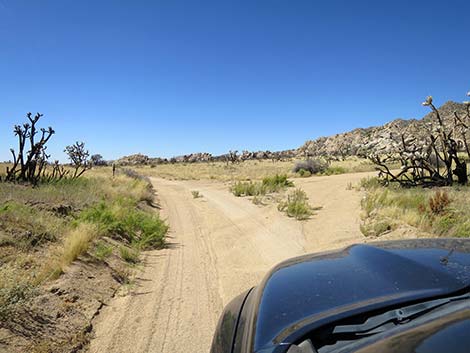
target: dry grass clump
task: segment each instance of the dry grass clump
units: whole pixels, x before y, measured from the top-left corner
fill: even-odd
[[[267,176],[278,174],[295,175],[291,173],[292,165],[292,161],[279,161],[274,163],[267,160],[255,161],[251,160],[240,163],[210,162],[188,163],[160,164],[153,168],[149,166],[139,166],[133,168],[139,173],[145,175],[173,180],[208,180],[231,181],[240,181],[261,179]]]
[[[70,230],[66,236],[63,244],[63,248],[60,255],[60,261],[61,269],[63,270],[81,255],[87,251],[91,243],[94,239],[98,237],[99,233],[98,227],[94,224],[88,223],[79,223],[77,227]]]
[[[361,228],[364,234],[377,236],[395,228],[402,224],[406,224],[437,236],[460,237],[470,237],[470,188],[466,186],[447,187],[438,190],[417,188],[407,189],[396,187],[382,187],[368,179],[362,183],[368,188],[361,204],[363,212],[362,216],[364,223]]]
[[[209,180],[232,181],[260,180],[266,177],[277,174],[282,175],[286,175],[291,178],[298,176],[309,176],[307,171],[302,172],[302,175],[291,170],[298,161],[294,160],[289,160],[272,162],[271,160],[250,160],[239,163],[211,162],[163,164],[155,166],[139,166],[133,168],[140,174],[168,179],[179,180]],[[323,173],[326,175],[372,171],[374,171],[374,166],[369,160],[356,157],[350,157],[341,161],[332,161]]]

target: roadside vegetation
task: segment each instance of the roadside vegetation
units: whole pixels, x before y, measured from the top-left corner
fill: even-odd
[[[453,111],[452,116],[442,114],[435,106],[432,97],[428,96],[422,104],[432,110],[426,125],[421,131],[406,129],[398,133],[395,143],[390,145],[386,151],[369,156],[379,172],[379,177],[366,179],[361,182],[361,187],[367,191],[362,203],[363,215],[362,232],[368,236],[378,236],[406,224],[433,235],[451,237],[470,237],[470,189],[468,183],[468,175],[470,155],[469,135],[470,113],[470,102],[464,101],[462,112]],[[398,163],[400,168],[393,168],[392,163]]]
[[[398,186],[391,186],[385,187],[381,186],[377,178],[369,178],[362,181],[361,186],[366,190],[366,194],[362,201],[362,215],[363,223],[360,230],[367,236],[379,236],[403,225],[407,225],[436,236],[457,237],[470,237],[470,186],[456,186],[440,188],[402,188]]]
[[[287,192],[286,191],[290,188],[294,187],[294,183],[288,179],[287,175],[273,175],[275,176],[265,177],[262,181],[254,182],[250,181],[246,182],[239,181],[231,186],[230,190],[236,197],[241,197],[252,196],[252,202],[257,205],[267,205],[263,196]],[[304,220],[310,217],[315,209],[309,205],[307,195],[301,188],[295,188],[284,196],[280,195],[276,198],[278,203],[278,210],[286,213],[287,216],[292,217],[298,220]]]
[[[100,302],[94,295],[111,295],[115,282],[128,283],[132,272],[125,266],[138,264],[140,250],[157,249],[164,247],[168,227],[155,210],[153,189],[148,179],[131,170],[120,169],[117,174],[109,167],[92,168],[93,164],[83,142],[77,142],[64,149],[71,163],[66,165],[48,161],[47,144],[55,132],[51,127],[45,129],[37,127],[42,114],[28,115],[26,123],[15,126],[14,132],[18,139],[18,149],[11,149],[12,162],[0,164],[0,328],[9,333],[7,341],[0,341],[11,351],[35,350],[52,351],[63,344],[73,350],[82,345],[87,317],[82,313],[90,307],[99,307]],[[38,323],[48,321],[48,329],[38,329]],[[49,318],[49,310],[57,310],[57,317]],[[101,164],[99,155],[94,155],[94,162]],[[67,319],[65,326],[58,322]],[[7,346],[10,339],[14,346]],[[92,287],[99,283],[102,287]],[[55,289],[47,291],[50,286]]]
[[[160,248],[164,246],[164,238],[168,228],[149,205],[153,198],[153,192],[149,184],[144,180],[132,178],[122,174],[114,178],[91,173],[89,178],[67,179],[36,186],[34,189],[27,185],[0,182],[0,260],[2,264],[0,271],[0,303],[11,303],[24,296],[16,294],[17,290],[8,287],[13,283],[18,284],[23,288],[37,287],[46,281],[57,278],[66,271],[68,266],[80,256],[86,253],[102,262],[112,254],[119,255],[118,244],[130,249],[134,254],[142,250]],[[5,312],[10,305],[5,304],[2,307]],[[4,280],[13,276],[19,280]],[[129,263],[129,257],[122,258]]]

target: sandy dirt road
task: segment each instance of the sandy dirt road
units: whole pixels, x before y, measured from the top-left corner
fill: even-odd
[[[359,230],[360,192],[346,189],[349,183],[357,183],[366,173],[297,179],[295,183],[307,192],[313,206],[323,206],[310,220],[301,222],[290,219],[278,211],[275,204],[258,207],[245,198],[237,198],[228,192],[227,184],[209,181],[170,181],[162,179],[152,179],[162,207],[162,216],[167,218],[171,228],[168,248],[144,254],[144,265],[136,281],[136,285],[131,294],[114,298],[102,311],[94,324],[94,337],[89,348],[90,352],[123,352],[203,353],[209,351],[213,332],[222,309],[234,296],[258,283],[269,269],[282,260],[305,253],[341,247],[364,240]],[[198,190],[204,197],[193,200],[191,190]]]

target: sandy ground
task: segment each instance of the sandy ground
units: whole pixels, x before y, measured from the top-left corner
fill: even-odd
[[[162,216],[166,217],[171,227],[168,249],[146,253],[142,270],[137,279],[135,287],[129,295],[118,296],[104,308],[94,324],[95,336],[89,347],[89,352],[162,352],[167,353],[208,352],[216,324],[223,307],[236,295],[258,283],[269,269],[280,261],[305,253],[337,248],[365,240],[359,230],[360,200],[362,196],[360,192],[348,189],[348,183],[355,184],[368,173],[296,179],[295,184],[306,191],[313,206],[323,206],[310,220],[301,222],[288,218],[277,210],[275,204],[264,206],[255,205],[245,198],[237,198],[229,193],[227,184],[209,181],[170,181],[162,179],[152,179],[162,207]],[[204,197],[193,200],[191,190],[198,190]]]

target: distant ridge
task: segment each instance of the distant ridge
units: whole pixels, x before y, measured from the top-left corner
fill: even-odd
[[[306,141],[300,148],[281,151],[241,151],[238,155],[238,160],[257,160],[266,159],[279,160],[293,158],[302,158],[320,156],[340,157],[353,156],[359,156],[366,157],[367,155],[384,151],[396,141],[398,134],[406,129],[412,129],[417,135],[424,131],[423,127],[433,119],[433,112],[426,114],[422,119],[396,119],[383,125],[365,128],[357,128],[351,131]],[[214,156],[209,153],[193,153],[187,155],[177,156],[169,159],[163,158],[151,158],[145,155],[139,154],[123,157],[116,161],[120,165],[157,164],[162,163],[188,163],[214,161],[225,161],[229,158],[229,154]],[[454,112],[462,114],[466,111],[465,104],[448,101],[438,109],[443,120],[448,124],[454,120]]]
[[[415,119],[403,120],[405,119],[397,119],[380,126],[365,128],[358,128],[351,131],[334,135],[327,137],[321,137],[314,140],[306,141],[297,151],[296,156],[339,156],[341,155],[346,156],[351,155],[364,156],[386,150],[395,140],[398,134],[406,129],[411,129],[417,134],[424,132],[424,126],[433,119],[433,113],[431,112],[419,120]],[[465,113],[465,104],[448,101],[438,109],[441,116],[445,123],[448,124],[452,122],[454,118],[454,112],[461,113]]]

